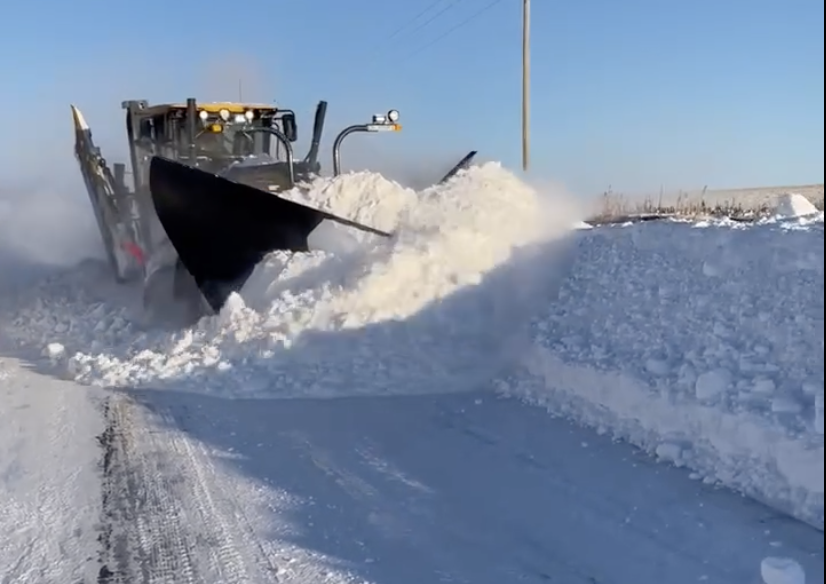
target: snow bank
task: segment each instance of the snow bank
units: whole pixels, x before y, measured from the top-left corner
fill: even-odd
[[[807,198],[802,195],[794,193],[788,193],[780,196],[774,212],[778,217],[785,218],[795,218],[815,215],[819,213],[817,209]]]
[[[817,220],[767,221],[751,226],[708,222],[701,225],[667,222],[603,228],[579,232],[578,259],[556,302],[534,325],[534,347],[524,361],[526,372],[503,383],[500,389],[634,443],[668,461],[694,469],[696,478],[726,484],[782,508],[822,528],[824,500],[823,403],[824,380],[824,242],[822,213]]]
[[[81,277],[50,282],[29,298],[20,310],[9,334],[42,347],[56,343],[65,346],[67,367],[76,380],[94,385],[168,387],[236,396],[322,396],[473,389],[498,374],[513,355],[515,339],[554,292],[564,257],[559,242],[572,232],[578,218],[559,198],[537,192],[494,163],[464,171],[447,184],[416,193],[373,173],[358,173],[317,181],[307,193],[290,195],[357,221],[398,233],[390,241],[331,227],[316,237],[325,251],[301,255],[274,253],[259,265],[239,295],[232,296],[221,314],[184,331],[171,333],[141,329],[127,309],[94,299],[94,286],[79,287]]]

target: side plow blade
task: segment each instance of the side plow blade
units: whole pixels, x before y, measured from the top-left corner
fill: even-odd
[[[71,108],[75,137],[75,153],[100,233],[109,265],[117,282],[125,282],[141,271],[140,261],[129,249],[137,245],[132,223],[130,204],[122,178],[118,179],[117,171],[113,174],[101,154],[100,150],[94,143],[91,130],[79,108],[72,104]]]
[[[299,252],[309,251],[308,238],[314,229],[327,220],[385,237],[390,234],[288,200],[264,191],[160,157],[154,157],[150,162],[149,182],[152,199],[158,217],[182,264],[190,274],[209,305],[216,312],[220,311],[228,296],[241,288],[257,264],[269,253],[276,250]]]
[[[478,152],[474,150],[470,152],[464,157],[445,175],[442,178],[437,184],[442,184],[448,181],[461,171],[467,169],[470,165]]]

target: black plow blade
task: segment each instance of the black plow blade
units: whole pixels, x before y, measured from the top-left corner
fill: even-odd
[[[441,184],[446,182],[452,178],[462,170],[467,169],[470,165],[478,152],[474,150],[470,152],[464,157],[446,174],[442,178],[437,184]]]
[[[309,251],[308,236],[325,219],[385,236],[389,235],[252,187],[163,158],[154,157],[150,163],[149,182],[152,199],[158,218],[182,263],[213,310],[218,312],[232,292],[241,288],[257,264],[269,253],[276,250],[299,252]]]

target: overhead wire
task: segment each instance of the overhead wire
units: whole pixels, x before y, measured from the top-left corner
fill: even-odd
[[[374,51],[406,31],[408,36],[424,29],[452,9],[460,4],[465,0],[435,0],[429,3],[412,18],[397,28],[387,37],[377,45]],[[405,55],[400,59],[394,60],[394,65],[396,66],[413,58],[462,28],[468,25],[505,0],[492,0],[430,41]],[[443,2],[448,2],[425,20],[416,26],[416,22]],[[381,61],[388,56],[386,52],[382,54],[377,51],[372,57],[366,57],[371,61]],[[375,72],[372,68],[367,67],[363,72]],[[409,30],[413,24],[413,29]]]
[[[461,21],[424,45],[413,51],[398,61],[400,63],[408,60],[416,56],[462,28],[468,25],[505,0],[493,0],[473,13],[467,18]],[[457,3],[462,1],[457,0]]]
[[[445,0],[435,0],[429,4],[411,19],[404,24],[403,24],[388,36],[383,42],[387,42],[395,38],[411,25],[414,23],[436,6]]]
[[[407,34],[411,34],[417,32],[432,22],[452,6],[461,0],[434,0],[428,4],[413,17],[402,24],[397,28],[388,36],[376,43],[366,56],[369,60],[374,60],[381,54],[380,50],[400,35]],[[448,2],[447,7],[440,10],[426,21],[416,26],[417,21],[425,16],[440,4]],[[413,31],[409,30],[411,26],[414,26]]]
[[[416,33],[426,27],[448,11],[457,6],[465,0],[452,0],[439,11],[434,14],[427,20],[422,23],[411,31],[410,34]]]

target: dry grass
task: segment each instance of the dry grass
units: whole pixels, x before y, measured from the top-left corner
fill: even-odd
[[[590,221],[596,223],[608,223],[622,221],[642,216],[666,215],[686,217],[728,217],[738,220],[749,220],[768,215],[772,212],[780,195],[787,193],[799,193],[812,202],[820,210],[824,210],[824,184],[812,185],[719,190],[681,191],[672,195],[661,193],[655,197],[650,196],[634,197],[608,190],[595,202]]]

